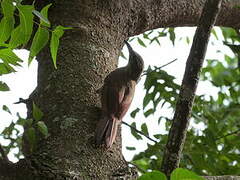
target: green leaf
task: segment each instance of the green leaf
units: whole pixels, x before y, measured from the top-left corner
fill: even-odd
[[[135,147],[131,147],[127,146],[126,149],[132,151],[137,149]]]
[[[143,41],[139,38],[137,38],[139,44],[144,47],[147,47]]]
[[[178,168],[174,170],[171,175],[171,180],[203,180],[205,179],[201,177],[195,174],[195,173],[185,169],[179,168]]]
[[[4,42],[9,38],[14,27],[15,20],[14,19],[14,14],[15,6],[13,4],[12,0],[3,0],[1,3],[2,11],[3,15],[4,15],[0,23],[0,44],[2,44]]]
[[[228,41],[226,40],[231,39],[238,36],[236,31],[234,29],[226,27],[221,27],[222,33],[225,41]]]
[[[30,5],[19,5],[18,7],[17,5],[18,12],[19,10],[20,20],[20,24],[22,28],[22,32],[23,32],[22,36],[24,36],[24,40],[23,43],[29,42],[28,41],[30,38],[32,33],[33,25],[33,16],[32,12],[34,8],[34,6]]]
[[[144,33],[143,34],[143,38],[146,39],[150,40],[149,36],[148,35],[150,34]]]
[[[173,45],[175,44],[175,38],[176,38],[174,30],[176,29],[172,28],[169,28],[170,40],[171,40]]]
[[[167,33],[165,32],[158,32],[158,37],[163,37],[167,36]],[[157,37],[156,36],[156,38],[157,38]]]
[[[0,63],[0,75],[7,74],[14,72],[16,71],[10,66],[10,65],[2,63]]]
[[[153,170],[152,172],[148,172],[138,178],[138,180],[167,180],[167,178],[163,173],[159,171]]]
[[[32,127],[31,127],[27,129],[26,133],[27,139],[31,147],[31,152],[36,143],[36,133],[34,128]]]
[[[131,132],[134,137],[138,140],[141,140],[143,138],[132,128],[131,127]],[[134,122],[130,125],[136,129],[136,123]]]
[[[212,28],[211,32],[215,37],[218,41],[218,37],[216,32],[214,28]]]
[[[147,94],[144,96],[143,103],[143,109],[145,109],[145,108],[153,98],[152,94]]]
[[[2,59],[5,65],[6,64],[11,64],[16,66],[20,66],[19,62],[23,62],[11,49],[7,48],[3,49],[0,49],[0,59]]]
[[[162,136],[162,134],[157,134],[153,135],[156,139],[160,139]]]
[[[9,108],[5,105],[3,105],[2,109],[10,114],[12,114]]]
[[[17,117],[19,118],[16,123],[16,124],[22,126],[24,126],[28,120],[29,119],[24,119],[19,116]],[[28,127],[32,127],[30,126],[32,125],[28,126]],[[31,123],[30,121],[29,124]]]
[[[186,40],[187,44],[190,44],[190,40],[189,37],[186,37]]]
[[[145,135],[149,135],[148,128],[146,124],[147,123],[143,123],[141,126],[141,130]]]
[[[1,81],[0,82],[0,91],[9,91],[10,90],[6,83],[5,83]]]
[[[1,135],[10,136],[11,135],[13,130],[14,130],[15,123],[14,122],[10,122],[12,123],[1,132]]]
[[[33,16],[32,12],[34,8],[32,5],[18,5],[17,8],[19,12],[20,20],[20,25],[15,28],[12,32],[11,37],[9,44],[9,45],[12,49],[17,47],[22,44],[24,44],[28,42],[31,36],[33,27]]]
[[[5,18],[6,17],[13,17],[14,13],[15,7],[13,4],[13,1],[11,0],[2,0],[1,4],[2,12]]]
[[[136,114],[141,110],[138,108],[135,109],[135,110],[131,112],[130,116],[133,118],[135,118]]]
[[[36,121],[40,121],[38,120],[42,119],[43,115],[43,113],[37,106],[33,101],[33,117]]]
[[[50,44],[50,50],[53,62],[55,68],[57,69],[56,60],[57,54],[59,43],[59,39],[62,37],[64,33],[64,29],[67,29],[61,26],[57,26],[53,32],[52,33]]]
[[[120,58],[121,57],[126,60],[127,60],[127,59],[123,52],[121,50],[120,54]]]
[[[11,34],[11,38],[9,43],[9,47],[13,49],[21,45],[21,43],[22,45],[24,41],[24,37],[20,35],[24,32],[21,31],[23,31],[21,26],[20,25],[18,26],[13,30]]]
[[[36,33],[33,39],[32,46],[31,44],[30,52],[28,60],[28,61],[29,66],[31,62],[34,57],[35,56],[39,53],[41,49],[45,47],[48,42],[49,38],[49,31],[45,28],[48,27],[50,27],[50,23],[47,18],[48,18],[48,10],[51,5],[52,4],[48,4],[48,5],[44,7],[41,11],[42,12],[39,12],[35,10],[32,12],[40,18],[40,24]],[[46,26],[44,27],[42,26]]]
[[[157,39],[159,38],[155,38],[155,40],[153,41],[158,42],[156,43],[160,46],[161,45],[159,40]]]
[[[44,7],[43,8],[40,13],[40,24],[47,27],[50,27],[50,23],[48,19],[48,11],[49,7],[53,4],[49,4]]]
[[[154,109],[150,108],[152,109],[150,109],[145,112],[144,111],[144,116],[147,117],[155,112]]]
[[[142,173],[146,173],[145,172],[140,170],[143,169],[141,170],[145,170],[145,171],[149,169],[149,159],[144,157],[139,158],[141,159],[133,160],[132,163],[134,164],[138,167],[142,169],[140,169],[139,169]]]
[[[41,49],[45,47],[48,42],[49,38],[49,31],[45,29],[40,26],[39,26],[37,31],[34,36],[32,44],[30,50],[30,52],[28,60],[28,65],[30,65],[34,57],[39,53]]]
[[[10,36],[12,31],[14,28],[14,18],[12,17],[3,17],[0,23],[0,44],[4,43],[5,41],[9,39]]]
[[[43,121],[38,121],[37,124],[37,126],[40,132],[46,137],[48,136],[48,129],[46,125]]]

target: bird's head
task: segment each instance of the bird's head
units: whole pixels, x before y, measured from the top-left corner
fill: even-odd
[[[144,68],[144,62],[141,56],[136,52],[135,52],[127,41],[124,41],[127,46],[129,53],[129,60],[128,65],[127,65],[130,72],[131,79],[137,82],[139,80]]]

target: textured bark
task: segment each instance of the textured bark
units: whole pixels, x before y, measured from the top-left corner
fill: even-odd
[[[45,49],[37,58],[39,63],[38,76],[38,85],[34,93],[31,97],[44,113],[43,121],[47,124],[50,136],[46,139],[40,139],[37,145],[31,153],[25,140],[24,146],[25,159],[21,160],[15,164],[7,166],[7,170],[11,170],[11,174],[7,173],[0,166],[0,179],[21,179],[28,180],[39,179],[43,180],[48,179],[125,179],[134,179],[136,176],[134,169],[130,169],[124,160],[121,151],[121,137],[119,132],[116,141],[111,149],[107,151],[100,147],[95,147],[93,139],[96,123],[100,116],[100,100],[96,90],[102,86],[102,83],[107,74],[116,68],[118,56],[123,45],[123,40],[131,36],[136,35],[148,30],[160,27],[193,26],[197,24],[205,0],[72,0],[70,1],[64,0],[55,1],[49,13],[51,23],[54,25],[73,26],[75,28],[67,31],[61,41],[58,57],[58,69],[55,70],[51,61],[49,50]],[[217,21],[217,25],[229,26],[239,28],[240,26],[240,9],[232,5],[237,2],[233,0],[223,5],[223,8]],[[43,2],[48,3],[47,1],[36,1],[35,4],[40,7],[44,6]],[[32,3],[32,0],[26,0],[26,3]],[[28,106],[30,112],[32,106]]]

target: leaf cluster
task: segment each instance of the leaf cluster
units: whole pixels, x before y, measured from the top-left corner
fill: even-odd
[[[185,169],[180,168],[176,168],[172,173],[170,177],[170,180],[203,180],[205,179],[201,177],[192,172]],[[143,175],[142,176],[137,179],[139,180],[167,180],[167,177],[162,173],[156,170],[151,171],[153,172],[148,172]]]
[[[211,82],[212,86],[217,89],[217,93],[210,95],[200,95],[195,97],[191,120],[196,125],[201,125],[201,130],[197,129],[193,126],[189,129],[182,157],[180,166],[191,170],[201,175],[217,175],[240,174],[240,165],[239,158],[240,146],[239,142],[240,126],[239,120],[240,114],[240,88],[239,59],[240,50],[239,46],[240,40],[239,35],[234,29],[226,28],[221,28],[223,39],[223,43],[234,53],[233,57],[227,54],[224,55],[224,60],[211,59],[207,60],[207,65],[202,70],[201,77],[201,81]],[[144,114],[146,117],[158,111],[167,104],[167,107],[174,110],[180,86],[174,82],[174,77],[158,67],[149,67],[146,74],[147,76],[144,85],[146,93],[143,99],[143,104]],[[164,147],[167,141],[167,134],[155,134],[154,136],[158,142],[152,145],[148,144],[146,150],[135,155],[132,161],[133,164],[137,165],[142,173],[152,170],[159,170],[161,166]],[[171,122],[166,115],[160,115],[159,120],[165,119],[165,129],[168,130]],[[139,106],[137,110],[133,112],[133,119],[141,109]],[[220,39],[218,34],[213,30],[212,32],[216,38]],[[135,133],[132,132],[133,136],[140,140]]]
[[[19,57],[15,54],[14,49],[18,48],[22,48],[31,42],[30,52],[28,59],[29,66],[35,56],[46,46],[50,38],[50,50],[54,67],[57,68],[56,60],[59,43],[59,39],[63,36],[64,30],[69,29],[62,26],[52,27],[48,19],[48,10],[52,4],[46,6],[39,12],[34,8],[34,4],[30,5],[25,5],[21,4],[21,1],[5,0],[0,1],[1,8],[0,31],[0,76],[5,74],[9,74],[15,72],[15,67],[20,66],[22,61]],[[0,81],[0,91],[8,91],[9,89],[6,83]],[[34,34],[33,28],[35,24],[37,26],[37,30]],[[37,17],[38,21],[34,21]]]
[[[10,143],[6,146],[2,146],[3,148],[5,153],[8,154],[12,149],[17,148],[20,150],[18,152],[14,154],[17,159],[18,157],[18,159],[23,155],[22,151],[23,135],[20,129],[24,129],[26,132],[26,139],[24,140],[28,141],[30,148],[31,152],[36,146],[37,141],[42,137],[47,138],[48,136],[48,129],[45,123],[42,121],[43,115],[42,111],[39,108],[34,102],[33,105],[32,117],[34,117],[29,119],[23,118],[21,117],[19,113],[16,114],[18,118],[16,121],[12,121],[9,126],[4,129],[1,133],[0,136],[2,136],[5,140],[9,140]],[[5,105],[3,105],[2,110],[12,115],[12,113],[9,108]]]

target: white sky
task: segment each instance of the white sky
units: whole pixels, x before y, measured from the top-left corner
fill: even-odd
[[[178,60],[162,69],[165,70],[170,74],[176,77],[176,82],[180,85],[183,75],[186,61],[191,45],[186,44],[186,37],[190,37],[190,44],[192,43],[192,38],[194,34],[195,28],[176,28],[176,37],[177,37],[174,48],[171,41],[170,43],[169,38],[160,38],[161,47],[156,42],[148,46],[148,41],[146,41],[147,49],[141,46],[134,40],[131,44],[134,50],[138,52],[143,57],[145,64],[145,70],[150,65],[159,66],[163,65],[174,59],[178,58]],[[12,91],[6,92],[0,92],[0,108],[4,105],[8,106],[14,115],[18,112],[20,113],[22,117],[26,117],[26,109],[24,104],[15,105],[13,103],[18,101],[19,97],[26,99],[36,86],[37,80],[37,62],[34,60],[29,68],[27,65],[27,60],[28,52],[23,50],[18,52],[18,55],[25,60],[22,68],[18,68],[16,74],[10,75],[0,76],[0,80],[6,82]],[[144,91],[143,86],[145,78],[143,77],[137,86],[133,102],[127,114],[124,119],[124,121],[130,124],[135,121],[140,122],[138,128],[140,130],[141,123],[146,121],[151,138],[153,134],[165,133],[163,126],[157,124],[160,114],[164,113],[171,117],[173,116],[173,112],[165,108],[160,109],[153,115],[151,115],[146,119],[141,112],[138,113],[135,119],[132,119],[129,114],[138,107],[142,109],[142,102],[144,95]],[[143,137],[144,140],[137,141],[131,134],[129,127],[122,125],[123,146],[123,150],[126,160],[131,160],[134,154],[143,150],[147,147],[145,142],[152,143]],[[228,48],[223,48],[222,42],[211,35],[211,37],[206,57],[206,59],[223,59],[223,53],[216,53],[216,51],[220,49],[225,52],[231,53]],[[12,120],[16,121],[17,118],[10,115],[6,112],[0,109],[0,132],[13,121]],[[199,84],[197,91],[198,94],[213,94],[217,91],[208,83],[204,82]],[[119,62],[119,66],[124,66],[128,62],[124,59],[120,58]],[[132,151],[126,150],[125,146],[132,146],[136,147],[137,151]],[[10,161],[18,161],[13,155],[14,151],[9,154]],[[0,139],[1,144],[6,145],[10,142]],[[126,47],[124,47],[124,53],[126,57],[128,57]],[[198,128],[202,128],[201,124]],[[181,41],[178,40],[182,37]],[[219,36],[221,40],[223,38]]]

